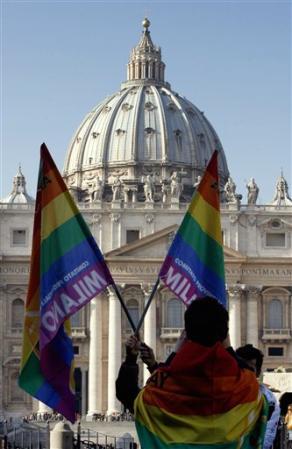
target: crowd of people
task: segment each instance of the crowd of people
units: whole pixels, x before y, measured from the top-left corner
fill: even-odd
[[[259,381],[263,362],[263,353],[252,345],[248,344],[235,350],[231,347],[228,332],[228,312],[213,298],[206,297],[195,301],[185,311],[185,329],[174,350],[165,362],[157,364],[152,349],[142,342],[137,335],[133,335],[126,341],[126,358],[121,366],[116,383],[116,391],[117,397],[128,411],[134,414],[139,438],[142,449],[157,449],[164,443],[171,444],[179,443],[189,445],[198,443],[227,444],[244,443],[244,447],[252,448],[273,449],[279,425],[284,423],[280,418],[280,409],[277,399],[267,386]],[[139,355],[148,368],[151,375],[144,388],[140,390],[138,382],[139,372],[137,361]],[[288,430],[289,440],[286,447],[292,449],[292,403],[288,408],[284,424]],[[218,421],[218,428],[214,417],[220,414],[226,417],[225,421]],[[232,423],[233,433],[228,426],[228,419]],[[209,425],[210,434],[206,434]],[[208,421],[209,416],[213,417]]]

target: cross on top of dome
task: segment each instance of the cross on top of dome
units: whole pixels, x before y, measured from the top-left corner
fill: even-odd
[[[132,51],[130,56],[130,60],[128,64],[127,77],[127,81],[136,82],[148,80],[154,83],[164,84],[164,75],[165,65],[161,59],[161,49],[153,44],[148,27],[150,27],[150,22],[147,17],[143,19],[142,23],[143,29],[142,36],[138,44]]]

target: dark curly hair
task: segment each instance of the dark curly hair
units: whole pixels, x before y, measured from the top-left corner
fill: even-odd
[[[260,374],[263,362],[264,355],[259,349],[255,347],[251,344],[247,344],[244,346],[240,347],[236,350],[236,354],[242,359],[246,361],[256,360],[256,375],[259,376]]]
[[[228,331],[228,322],[229,318],[227,310],[214,298],[206,296],[207,297],[200,298],[193,301],[185,312],[185,327],[187,338],[202,345],[210,347],[214,345],[218,341],[222,342],[227,337]]]

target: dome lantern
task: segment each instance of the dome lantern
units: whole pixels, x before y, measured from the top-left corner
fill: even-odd
[[[161,48],[154,45],[151,38],[149,29],[150,25],[148,18],[145,18],[142,23],[144,29],[142,33],[142,36],[137,46],[132,50],[127,68],[127,82],[134,82],[144,80],[149,80],[153,83],[164,84],[164,77],[165,65],[161,58]]]

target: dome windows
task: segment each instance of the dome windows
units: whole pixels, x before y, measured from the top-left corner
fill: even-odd
[[[133,108],[133,106],[126,102],[126,104],[125,102],[122,106],[122,110],[125,112],[127,112]]]
[[[145,130],[145,134],[149,136],[153,135],[155,132],[155,130],[154,129],[150,127],[146,127]]]
[[[154,110],[156,108],[153,103],[148,101],[148,102],[145,103],[145,110],[150,111]]]

